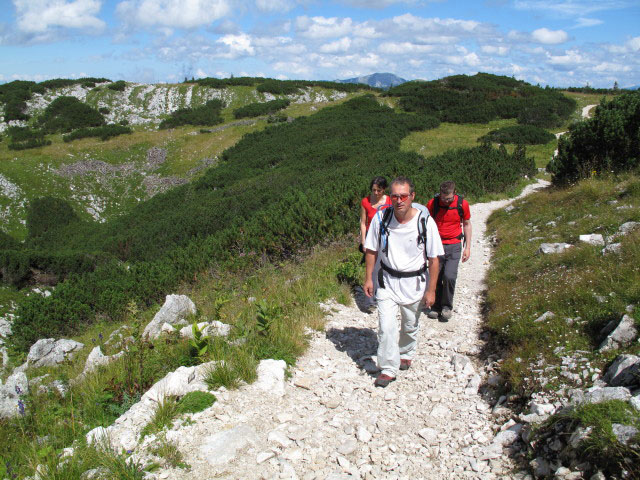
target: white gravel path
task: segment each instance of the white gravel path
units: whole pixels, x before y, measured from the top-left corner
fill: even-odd
[[[308,350],[292,370],[292,377],[286,381],[283,396],[261,392],[253,385],[217,394],[219,401],[209,409],[193,416],[193,424],[174,428],[166,437],[177,445],[190,469],[159,470],[153,474],[158,479],[340,479],[344,478],[425,479],[487,479],[524,478],[524,474],[515,472],[507,449],[500,444],[507,435],[494,436],[500,429],[487,401],[478,394],[478,386],[487,374],[473,358],[482,349],[480,304],[490,257],[490,245],[484,236],[487,219],[491,212],[510,204],[507,200],[472,205],[473,238],[471,259],[460,266],[453,319],[446,324],[422,316],[418,353],[410,370],[401,373],[387,389],[373,388],[373,362],[366,360],[375,354],[377,315],[363,312],[356,306],[329,305],[325,333],[313,332]],[[523,195],[549,184],[543,180],[524,189]]]

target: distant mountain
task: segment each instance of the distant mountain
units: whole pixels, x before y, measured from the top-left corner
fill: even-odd
[[[345,83],[359,83],[366,84],[373,87],[387,89],[406,82],[408,81],[391,73],[375,73],[370,75],[341,80],[336,80],[336,82]]]

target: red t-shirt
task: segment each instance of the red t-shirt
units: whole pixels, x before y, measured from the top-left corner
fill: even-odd
[[[437,217],[435,220],[443,244],[453,244],[462,242],[457,237],[461,236],[462,230],[461,223],[463,219],[460,219],[459,213],[457,208],[458,200],[458,195],[455,195],[453,200],[448,207],[441,202]],[[470,219],[470,211],[468,202],[463,199],[462,203],[462,207],[464,215],[464,220]],[[427,207],[432,215],[434,210],[433,205],[434,198],[428,201]]]
[[[371,222],[373,218],[379,209],[385,208],[391,205],[391,200],[389,195],[386,195],[386,200],[384,204],[376,208],[372,207],[369,196],[363,198],[361,202],[361,206],[365,209],[366,215],[366,230],[368,231]]]

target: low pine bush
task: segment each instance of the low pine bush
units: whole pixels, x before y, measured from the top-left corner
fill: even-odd
[[[179,109],[171,114],[170,118],[163,120],[158,127],[161,129],[173,128],[184,125],[200,125],[209,126],[222,123],[223,119],[221,115],[221,111],[225,104],[220,100],[215,99],[209,101],[204,105],[199,107]]]
[[[555,136],[542,128],[530,125],[517,125],[490,131],[489,133],[479,138],[477,142],[485,142],[487,141],[496,143],[529,145],[544,144],[554,140]]]
[[[89,128],[83,128],[76,130],[69,134],[63,136],[63,141],[67,143],[77,139],[93,137],[98,137],[102,140],[105,141],[111,138],[124,134],[128,134],[132,133],[132,128],[125,126],[112,124],[99,127]]]
[[[274,113],[287,107],[291,102],[287,99],[279,99],[260,103],[253,103],[234,110],[234,114],[235,118],[255,117],[272,113]]]

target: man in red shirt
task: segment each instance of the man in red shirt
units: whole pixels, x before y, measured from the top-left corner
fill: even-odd
[[[436,300],[428,314],[429,318],[437,318],[444,323],[451,317],[459,260],[466,262],[470,256],[470,250],[472,230],[470,219],[470,211],[468,202],[456,194],[454,181],[445,181],[440,186],[440,194],[428,202],[427,207],[435,221],[443,243],[445,254],[440,259],[440,268],[436,293]],[[464,251],[461,245],[464,238]]]

